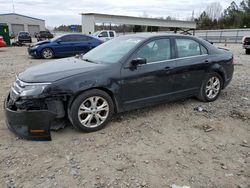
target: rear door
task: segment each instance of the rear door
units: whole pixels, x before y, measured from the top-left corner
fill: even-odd
[[[77,42],[77,53],[83,53],[83,54],[88,52],[90,50],[96,46],[96,45],[91,37],[83,35],[76,35],[76,39],[75,39]]]
[[[175,92],[180,95],[190,95],[199,90],[203,79],[205,75],[206,66],[208,65],[209,61],[208,50],[196,40],[192,38],[184,37],[176,37],[175,41],[176,63],[176,68],[174,88]]]

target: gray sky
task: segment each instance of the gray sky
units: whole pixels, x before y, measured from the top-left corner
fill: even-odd
[[[81,16],[78,14],[89,12],[102,13],[123,15],[134,16],[141,16],[145,14],[152,17],[165,17],[169,16],[184,20],[192,15],[193,9],[196,17],[204,10],[208,4],[214,2],[214,0],[205,0],[207,1],[199,0],[13,0],[15,7],[15,12],[21,14],[46,20],[46,26],[57,26],[63,24],[67,25],[70,24],[81,24]],[[0,13],[8,13],[13,12],[12,4],[12,0],[0,0]],[[227,8],[233,0],[219,0],[223,8]],[[236,0],[237,4],[242,0]]]

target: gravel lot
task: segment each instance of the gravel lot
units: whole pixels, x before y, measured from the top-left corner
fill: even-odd
[[[245,55],[241,45],[228,45],[233,51],[235,55],[235,72],[233,81],[221,94],[218,100],[212,103],[203,103],[193,98],[165,104],[121,114],[115,116],[106,128],[100,131],[92,133],[79,133],[70,126],[58,132],[52,132],[52,142],[33,142],[19,139],[6,128],[3,108],[0,109],[0,187],[91,187],[149,187],[156,188],[169,187],[173,184],[180,185],[187,185],[193,187],[237,187],[250,186],[250,56]],[[27,67],[45,62],[45,60],[29,59],[25,47],[0,48],[0,79],[1,83],[0,94],[0,99],[2,103],[11,85],[15,78],[15,74],[23,70]],[[193,109],[200,106],[205,110],[200,112]]]

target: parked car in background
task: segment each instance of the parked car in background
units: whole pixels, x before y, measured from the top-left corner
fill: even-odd
[[[32,43],[32,39],[31,36],[29,32],[21,31],[20,31],[18,35],[18,42],[27,42]]]
[[[113,37],[117,37],[117,35],[115,31],[111,30],[100,30],[102,31],[98,31],[92,34],[92,36],[93,36],[102,40],[102,41],[106,41],[115,38]]]
[[[195,37],[173,34],[135,34],[133,35],[122,36],[109,41],[95,48],[84,55],[76,57],[62,59],[45,63],[31,67],[19,74],[5,102],[5,110],[7,123],[11,130],[21,137],[34,140],[50,140],[50,125],[55,122],[59,122],[68,119],[74,127],[81,131],[89,132],[96,131],[104,127],[111,118],[114,112],[122,112],[130,110],[188,97],[196,96],[200,101],[209,102],[215,101],[219,96],[221,91],[231,82],[234,73],[233,55],[229,50],[216,47],[206,41]]]
[[[16,37],[16,36],[13,32],[10,36],[10,39],[15,39]]]
[[[87,53],[90,50],[103,43],[102,41],[93,37],[81,34],[67,34],[62,36],[56,37],[50,40],[43,41],[35,43],[29,46],[28,51],[29,55],[38,58],[50,59],[54,57],[64,57],[73,56],[77,54]]]
[[[0,47],[5,47],[6,46],[6,42],[4,41],[3,36],[0,36]]]
[[[250,37],[245,37],[247,36],[243,37],[242,41],[243,45],[244,50],[245,48],[245,53],[248,54],[250,54]]]
[[[37,39],[37,41],[42,41],[47,39],[51,39],[55,36],[49,32],[51,31],[42,31],[38,32],[35,36]]]

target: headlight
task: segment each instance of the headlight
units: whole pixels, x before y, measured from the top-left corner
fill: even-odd
[[[12,92],[15,99],[16,97],[16,99],[20,97],[24,98],[35,97],[41,94],[44,90],[50,83],[26,83],[18,79],[14,83],[12,88]]]
[[[32,49],[36,49],[40,46],[37,45],[32,47],[30,48]]]
[[[23,88],[20,92],[20,97],[36,96],[41,94],[47,86],[49,84],[43,84],[45,85],[38,84],[40,85],[28,85]]]

